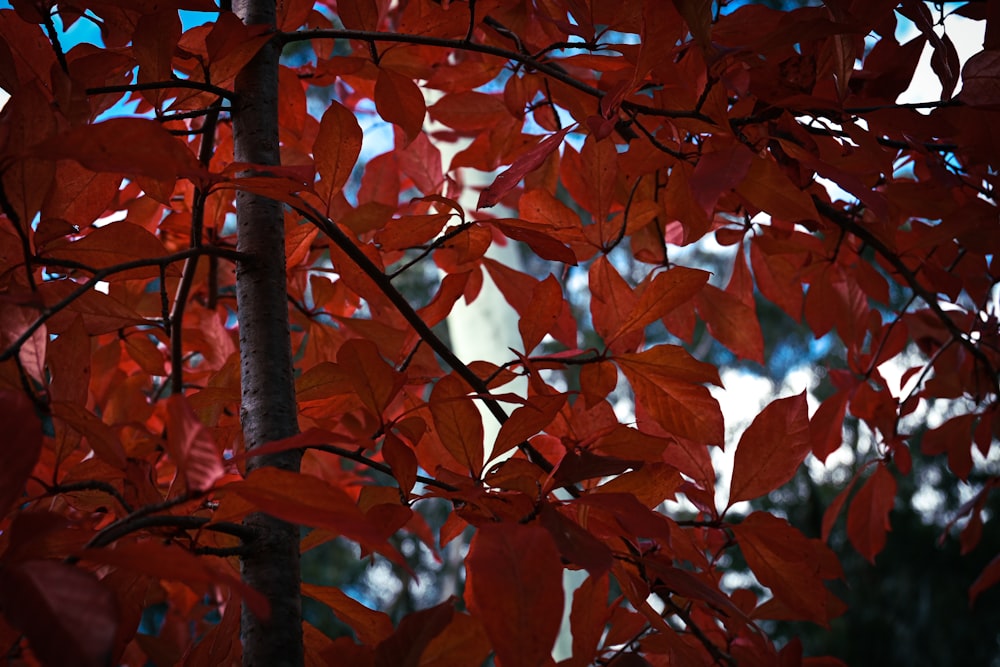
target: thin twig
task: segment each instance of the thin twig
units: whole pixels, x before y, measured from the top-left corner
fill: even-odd
[[[908,268],[901,258],[870,230],[859,224],[850,216],[814,195],[812,198],[820,213],[844,230],[854,235],[869,245],[890,264],[911,290],[921,298],[951,334],[983,367],[988,377],[993,377],[993,393],[1000,394],[1000,380],[988,357],[966,335],[941,307],[936,296],[920,283],[915,273]]]
[[[197,254],[214,255],[234,261],[241,259],[242,255],[236,251],[212,246],[205,246],[200,248],[191,248],[159,258],[145,258],[119,264],[94,271],[93,275],[61,300],[51,306],[41,309],[38,319],[25,329],[0,355],[0,362],[5,361],[15,355],[36,330],[52,317],[91,289],[98,283],[115,274],[138,268],[157,266],[165,266]],[[36,262],[58,266],[66,264],[61,260],[52,260],[42,257],[35,257]]]

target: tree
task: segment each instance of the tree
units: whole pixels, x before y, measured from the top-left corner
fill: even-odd
[[[976,548],[998,476],[992,449],[998,436],[998,219],[996,205],[1000,71],[1000,11],[993,3],[845,2],[783,10],[752,4],[559,0],[532,3],[345,0],[338,2],[169,0],[140,2],[19,0],[0,12],[0,86],[11,94],[1,117],[0,409],[8,433],[0,453],[2,644],[10,661],[64,665],[348,662],[359,665],[545,665],[561,625],[566,568],[588,575],[571,599],[572,665],[832,664],[767,635],[773,619],[828,625],[844,608],[831,588],[843,573],[826,540],[841,513],[854,549],[871,563],[886,545],[899,480],[914,475],[912,449],[947,460],[951,486],[976,481],[956,517],[963,553]],[[695,355],[709,338],[748,365],[766,362],[757,298],[823,337],[835,331],[843,353],[825,372],[831,390],[810,416],[806,392],[773,400],[728,444],[717,395],[719,367]],[[363,557],[412,570],[395,537],[405,533],[435,552],[472,527],[462,594],[393,620],[334,587],[299,585],[299,554],[339,537],[355,543]],[[844,421],[872,437],[822,518],[822,539],[808,537],[777,513],[740,509],[791,482],[808,457],[821,463],[843,444]],[[517,312],[522,348],[502,364],[460,362],[437,329],[458,299],[474,300],[487,273]],[[949,11],[985,22],[984,48],[963,64],[942,25]],[[370,103],[394,130],[393,147],[357,166]],[[899,104],[926,47],[942,88],[939,99]],[[329,607],[354,634],[331,639],[301,621],[302,594]],[[500,171],[472,211],[458,206],[458,166]],[[520,243],[543,273],[529,276],[484,256],[493,243]],[[724,281],[676,256],[708,238],[721,244]],[[449,128],[437,140],[472,140],[445,171],[423,125],[427,116]],[[717,505],[713,449],[736,445],[729,497]],[[440,277],[422,304],[399,289],[406,276],[430,265]],[[970,605],[1000,579],[999,555],[969,588]],[[485,443],[479,404],[501,424],[495,443]],[[434,531],[417,508],[435,503],[449,512]],[[735,584],[723,576],[737,560],[756,580]],[[931,406],[945,416],[930,430],[912,422]],[[528,380],[525,398],[496,390],[517,376]],[[94,45],[68,37],[90,23],[100,31]],[[899,22],[915,24],[918,36],[899,44]],[[886,378],[890,364],[904,367],[902,386]],[[624,422],[608,398],[628,395]],[[427,107],[422,88],[441,95]]]

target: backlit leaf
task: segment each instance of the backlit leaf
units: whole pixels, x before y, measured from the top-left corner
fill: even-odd
[[[354,116],[346,107],[332,100],[323,115],[313,149],[317,170],[322,178],[319,186],[328,198],[336,193],[344,186],[351,174],[361,149],[363,133]]]
[[[847,534],[852,544],[869,562],[874,563],[876,555],[882,551],[886,541],[886,535],[890,528],[889,514],[894,504],[897,485],[894,477],[884,464],[880,464],[858,491],[851,502],[847,518]]]
[[[776,400],[765,407],[741,436],[734,460],[729,505],[744,500],[750,500],[766,494],[788,482],[793,476],[810,450],[808,411],[804,392],[795,396]]]
[[[221,456],[215,441],[207,429],[198,419],[184,396],[175,394],[167,398],[167,411],[168,419],[166,449],[175,463],[187,489],[191,491],[207,491],[224,473]]]

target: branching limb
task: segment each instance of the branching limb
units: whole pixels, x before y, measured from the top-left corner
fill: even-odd
[[[854,235],[869,245],[889,263],[910,289],[924,301],[956,341],[964,347],[983,367],[988,377],[993,377],[992,393],[1000,394],[1000,380],[995,369],[987,356],[958,326],[941,307],[936,296],[920,283],[915,273],[908,268],[899,256],[871,231],[856,222],[853,218],[814,195],[813,200],[822,215],[844,230]]]
[[[53,316],[64,309],[100,282],[115,274],[134,269],[155,266],[164,267],[172,263],[184,260],[193,255],[213,255],[234,261],[240,260],[241,255],[233,250],[211,246],[205,246],[198,248],[191,248],[159,258],[145,258],[94,270],[91,277],[58,302],[41,310],[38,319],[23,331],[19,337],[0,353],[0,362],[5,361],[15,355],[34,332]],[[80,263],[63,260],[35,257],[33,261],[50,266],[89,269]]]

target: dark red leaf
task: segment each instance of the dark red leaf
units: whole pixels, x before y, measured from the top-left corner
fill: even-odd
[[[31,402],[23,393],[8,390],[0,391],[0,423],[5,424],[5,444],[0,450],[0,507],[5,515],[24,493],[24,486],[40,456],[42,444],[42,427]]]
[[[5,566],[0,572],[0,606],[9,623],[26,635],[34,652],[45,664],[72,667],[102,667],[109,664],[118,628],[118,610],[114,594],[89,572],[57,561],[34,560]]]
[[[483,525],[472,539],[466,561],[467,578],[466,601],[474,616],[481,621],[498,657],[506,667],[538,667],[548,660],[560,626],[563,604],[562,571],[559,554],[548,532],[537,524],[497,523]]]
[[[848,537],[859,553],[872,563],[885,544],[886,535],[890,528],[889,514],[894,504],[897,486],[895,479],[884,464],[878,464],[874,472],[862,486],[852,500],[847,519],[847,529]]]
[[[515,160],[509,168],[496,177],[493,183],[481,193],[476,209],[488,208],[497,204],[504,195],[515,187],[526,174],[538,168],[550,154],[558,148],[566,134],[576,126],[569,126],[548,136],[527,152]]]

